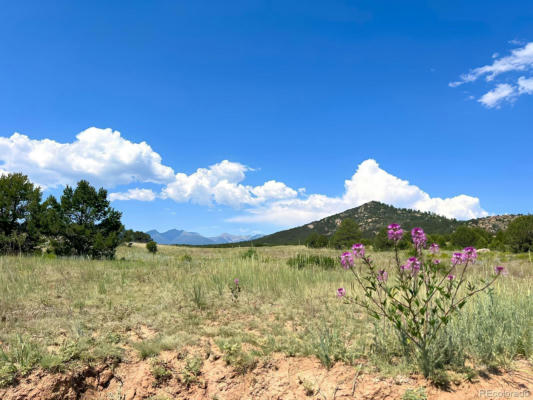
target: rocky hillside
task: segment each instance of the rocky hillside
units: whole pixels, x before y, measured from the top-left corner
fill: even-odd
[[[497,216],[492,216],[470,220],[471,221],[467,221],[468,226],[474,227],[478,227],[487,231],[493,234],[497,233],[500,230],[506,230],[510,222],[520,215],[495,215]]]

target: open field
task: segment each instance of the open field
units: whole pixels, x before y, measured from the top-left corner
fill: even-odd
[[[333,270],[311,265],[300,269],[287,265],[287,260],[297,254],[317,254],[339,258],[335,250],[311,250],[296,246],[262,247],[246,254],[247,249],[209,249],[161,246],[155,256],[149,255],[143,245],[121,246],[114,261],[98,261],[37,257],[0,257],[0,388],[0,398],[100,398],[104,399],[171,398],[310,398],[351,398],[354,391],[361,398],[402,398],[405,393],[422,396],[417,387],[426,385],[429,398],[467,398],[478,389],[531,389],[533,377],[533,264],[529,256],[495,253],[481,254],[473,271],[483,277],[489,277],[495,264],[505,264],[510,274],[497,281],[491,294],[482,293],[467,305],[439,340],[437,348],[443,355],[443,367],[447,374],[433,380],[442,386],[449,385],[451,392],[440,391],[418,376],[416,364],[405,351],[390,328],[382,324],[374,324],[357,309],[334,296],[338,286],[351,290],[352,277],[337,264]],[[375,261],[388,267],[391,253],[375,253]],[[240,292],[231,294],[234,278],[239,278]],[[460,397],[450,395],[466,390]]]

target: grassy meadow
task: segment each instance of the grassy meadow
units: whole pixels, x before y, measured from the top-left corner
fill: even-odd
[[[244,373],[274,353],[317,357],[327,369],[337,362],[363,366],[365,370],[387,375],[415,371],[418,367],[390,327],[382,323],[376,324],[357,309],[335,296],[336,288],[343,287],[352,295],[352,276],[338,265],[338,250],[310,250],[300,246],[218,249],[160,246],[158,254],[150,255],[144,246],[136,244],[132,247],[120,246],[115,261],[100,261],[66,258],[0,256],[0,386],[5,386],[36,367],[60,372],[84,364],[135,357],[155,359],[162,350],[201,348],[210,343],[216,345],[227,361],[237,372]],[[477,295],[442,334],[435,348],[444,369],[472,375],[476,369],[501,367],[512,368],[514,360],[533,358],[533,264],[529,255],[494,253],[480,254],[472,273],[489,278],[495,264],[504,264],[510,273],[497,281],[492,292]],[[298,254],[332,257],[336,266],[306,265],[300,268],[286,262]],[[392,262],[392,253],[374,253],[375,262],[387,268]],[[231,294],[234,278],[239,278],[240,293]]]

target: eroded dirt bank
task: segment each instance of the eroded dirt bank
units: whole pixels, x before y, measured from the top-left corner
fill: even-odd
[[[219,399],[362,399],[401,399],[407,390],[424,387],[428,399],[444,400],[451,399],[481,399],[480,391],[491,390],[495,393],[522,393],[522,397],[528,398],[526,391],[533,392],[533,373],[529,364],[525,362],[518,362],[515,371],[480,375],[473,382],[455,381],[448,391],[439,390],[418,376],[400,376],[393,378],[379,378],[370,374],[359,374],[356,368],[338,364],[328,371],[316,359],[304,358],[293,358],[277,355],[244,375],[240,375],[220,357],[212,356],[205,360],[197,376],[187,378],[184,374],[184,360],[177,352],[167,352],[160,355],[158,364],[166,372],[156,380],[153,361],[125,361],[116,366],[103,364],[64,374],[36,371],[19,381],[16,386],[0,389],[0,398],[4,400],[74,400],[111,399],[115,400],[166,399]]]

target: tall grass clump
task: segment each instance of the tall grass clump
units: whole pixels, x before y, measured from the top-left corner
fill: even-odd
[[[41,358],[41,350],[33,343],[26,341],[21,335],[17,335],[14,341],[9,344],[6,349],[0,348],[0,387],[6,386],[14,382],[17,374],[25,375],[28,372],[38,364]]]
[[[437,346],[441,345],[445,338],[449,338],[454,347],[477,364],[481,363],[489,367],[500,366],[509,366],[513,360],[519,357],[528,359],[533,356],[533,296],[529,293],[512,293],[503,294],[495,290],[490,290],[465,307],[463,312],[449,324],[443,333]]]
[[[250,248],[243,252],[242,252],[240,257],[243,259],[256,259],[258,255],[257,256],[257,252],[254,248]]]
[[[287,265],[300,269],[304,268],[308,266],[317,266],[321,267],[325,269],[332,269],[339,263],[331,257],[325,255],[303,254],[297,254],[296,256],[292,257],[287,260]]]
[[[191,297],[193,302],[197,308],[202,310],[206,308],[207,307],[207,303],[205,290],[203,286],[199,283],[195,282],[192,287],[191,293]]]

